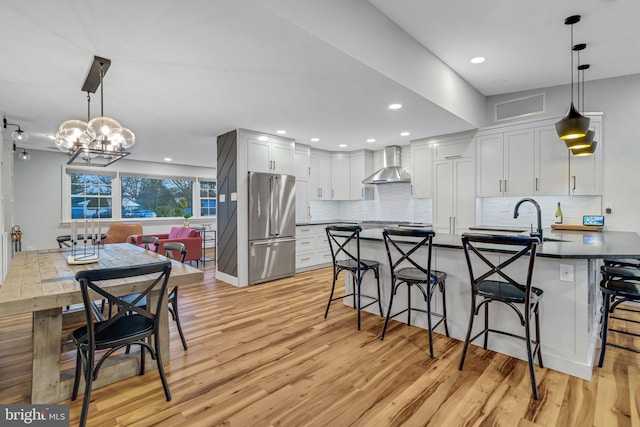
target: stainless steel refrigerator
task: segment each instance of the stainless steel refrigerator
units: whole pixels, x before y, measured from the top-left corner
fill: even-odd
[[[249,222],[248,226],[249,234],[249,285],[285,277],[295,275],[295,177],[291,175],[284,175],[249,172]]]

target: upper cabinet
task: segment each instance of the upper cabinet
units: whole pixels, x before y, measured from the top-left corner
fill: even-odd
[[[294,174],[297,178],[305,179],[309,179],[311,172],[310,150],[310,146],[296,143],[295,147],[293,168]]]
[[[602,190],[602,116],[598,114],[588,115],[591,119],[590,127],[595,133],[594,140],[599,141],[594,156],[577,157],[572,155],[555,131],[555,122],[559,119],[553,119],[489,129],[479,131],[476,136],[477,152],[477,197],[514,196],[600,195]]]
[[[333,153],[331,160],[331,171],[332,185],[331,200],[350,200],[350,157],[349,153],[341,153]]]
[[[363,180],[373,173],[373,153],[369,150],[359,150],[361,151],[352,152],[350,156],[350,200],[368,200],[373,198],[373,189],[369,186],[362,183]]]
[[[432,143],[425,141],[411,142],[411,190],[413,198],[432,198]]]
[[[570,153],[563,141],[559,139],[554,124],[538,126],[534,129],[535,143],[534,163],[535,173],[534,195],[539,196],[545,196],[568,195],[569,170],[568,166]]]
[[[591,118],[590,129],[595,132],[594,141],[598,142],[594,155],[588,156],[576,156],[570,155],[569,170],[569,195],[602,195],[602,157],[603,153],[602,128],[602,115],[587,115]]]
[[[510,196],[517,196],[532,195],[534,188],[533,156],[534,148],[534,133],[532,128],[515,130],[503,131],[493,130],[489,132],[480,131],[476,137],[477,161],[477,193],[479,197]]]
[[[331,200],[332,176],[332,165],[330,153],[326,151],[311,149],[311,170],[309,190],[309,200]]]
[[[254,136],[252,135],[247,137],[248,149],[248,171],[287,174],[294,174],[294,142],[288,139],[271,136]]]

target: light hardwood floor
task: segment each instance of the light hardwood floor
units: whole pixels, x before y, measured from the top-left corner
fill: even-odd
[[[463,372],[457,370],[462,343],[437,334],[434,340],[436,359],[429,359],[426,331],[392,321],[384,342],[379,341],[383,318],[364,313],[362,331],[356,331],[355,312],[339,303],[333,304],[327,320],[323,318],[331,277],[329,268],[301,274],[290,278],[241,289],[216,280],[210,263],[204,281],[179,288],[182,325],[190,348],[184,352],[175,326],[171,321],[171,360],[167,375],[174,400],[166,402],[156,370],[94,391],[89,413],[89,426],[138,426],[155,425],[178,426],[347,426],[429,425],[440,426],[479,425],[522,426],[640,426],[634,402],[636,385],[640,384],[640,355],[609,348],[604,369],[595,368],[594,379],[589,382],[550,370],[537,368],[541,401],[532,401],[526,362],[471,346]],[[27,315],[0,319],[0,403],[27,403],[30,391],[30,319]],[[73,425],[77,424],[82,397],[69,403]],[[65,366],[73,367],[73,351],[64,355]]]

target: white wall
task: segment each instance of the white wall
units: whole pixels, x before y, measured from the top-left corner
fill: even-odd
[[[16,160],[14,176],[15,186],[14,223],[19,224],[23,233],[22,246],[24,251],[31,247],[36,250],[57,247],[56,236],[69,234],[69,223],[62,223],[62,197],[66,197],[62,186],[62,172],[68,158],[64,153],[31,150],[32,158],[26,162]],[[190,176],[216,179],[215,169],[189,166],[137,161],[123,159],[105,169],[111,171],[132,172],[162,176]],[[182,225],[183,219],[168,220],[160,218],[147,220],[136,217],[135,222],[143,222],[144,233],[166,233],[172,225]],[[215,218],[191,218],[190,224],[215,223]]]
[[[588,81],[585,86],[585,112],[603,112],[603,140],[596,150],[603,150],[604,165],[603,170],[603,187],[602,204],[603,208],[612,207],[613,213],[605,217],[607,230],[640,232],[640,223],[637,216],[640,211],[640,180],[637,173],[640,156],[640,128],[637,123],[640,116],[640,73],[616,78]],[[529,117],[532,121],[548,117],[559,117],[565,114],[569,104],[570,87],[566,85],[543,89],[546,93],[547,109],[546,114]],[[537,90],[514,93],[487,98],[487,125],[493,125],[494,103],[542,92]]]

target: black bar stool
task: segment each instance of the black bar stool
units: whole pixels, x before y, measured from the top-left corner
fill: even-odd
[[[614,315],[614,310],[639,313],[639,310],[635,310],[629,307],[618,307],[625,302],[640,302],[640,270],[631,263],[626,261],[605,260],[605,265],[601,267],[602,280],[600,284],[603,300],[603,305],[601,309],[601,347],[598,366],[602,368],[607,345],[637,353],[640,353],[640,350],[624,345],[608,342],[608,333],[613,332],[635,337],[639,337],[640,335],[626,330],[610,328],[609,321],[610,318],[623,321],[638,323],[637,321]]]
[[[391,272],[391,295],[383,328],[380,339],[383,340],[389,320],[408,311],[407,324],[411,326],[411,310],[427,313],[430,357],[434,358],[432,338],[432,331],[444,321],[445,335],[449,337],[446,312],[446,296],[445,287],[446,273],[439,271],[431,270],[432,252],[432,239],[435,234],[433,230],[417,229],[390,229],[384,228],[383,235]],[[407,285],[407,308],[391,315],[394,297],[401,285]],[[414,285],[423,294],[426,305],[426,309],[411,308],[411,289]],[[437,287],[442,295],[442,315],[431,311],[433,292]],[[432,315],[440,317],[436,324],[432,325]],[[426,249],[426,254],[416,252],[422,248]],[[418,255],[422,263],[417,262]]]
[[[361,259],[360,254],[360,233],[362,229],[360,226],[327,226],[326,231],[331,251],[333,263],[333,279],[331,291],[324,318],[326,318],[332,301],[344,298],[349,296],[353,296],[353,303],[357,310],[357,325],[359,331],[361,327],[361,310],[373,304],[378,303],[380,315],[382,316],[382,308],[380,298],[379,263],[376,261]],[[352,279],[353,292],[339,297],[333,297],[336,283],[339,273],[344,270],[351,273]],[[363,276],[369,271],[373,271],[376,280],[377,288],[377,297],[370,296],[361,293],[361,287]],[[372,300],[371,302],[363,306],[361,304],[361,296]]]
[[[541,289],[532,286],[532,278],[536,252],[539,241],[534,237],[518,236],[487,235],[464,233],[461,237],[469,272],[472,292],[471,307],[468,330],[466,336],[459,366],[459,370],[463,369],[468,344],[484,334],[484,349],[487,350],[488,332],[497,333],[525,340],[527,349],[527,353],[533,398],[538,401],[538,390],[535,373],[534,360],[537,353],[539,366],[544,368],[540,345],[539,310],[539,301],[543,293]],[[503,303],[513,309],[525,331],[525,337],[505,331],[489,328],[489,314],[488,310],[490,302],[498,302]],[[524,255],[529,255],[527,275],[519,281],[514,280],[505,270]],[[478,313],[484,305],[484,329],[471,339],[474,318]],[[495,250],[507,250],[511,253],[499,255],[501,262],[497,265],[485,256],[484,249]],[[534,316],[535,330],[535,340],[531,339],[530,325],[532,316]],[[477,269],[487,270],[481,274],[474,274],[474,261]],[[514,304],[524,304],[524,314],[518,307]],[[489,278],[496,275],[500,276],[497,281]],[[476,303],[479,296],[482,300]]]

